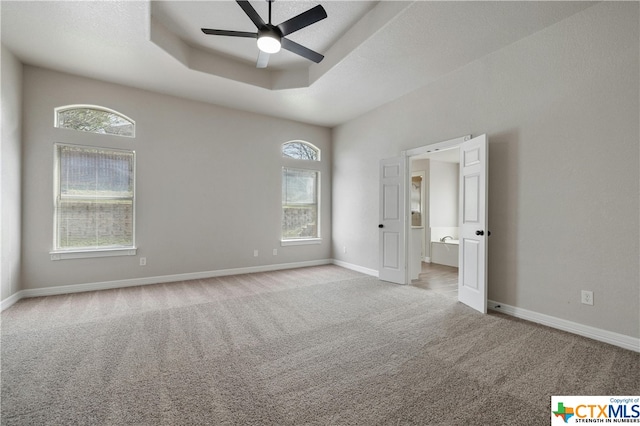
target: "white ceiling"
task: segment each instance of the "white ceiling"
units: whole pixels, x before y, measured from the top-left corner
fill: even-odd
[[[221,54],[244,62],[247,66],[255,67],[258,50],[255,40],[249,39],[214,36],[204,36],[200,29],[205,28],[255,32],[257,28],[235,1],[159,1],[152,3],[152,15],[161,23],[189,45],[214,54]],[[319,53],[325,51],[334,44],[358,21],[378,3],[374,1],[335,1],[322,4],[332,19],[325,19],[286,37]],[[278,0],[272,3],[272,23],[276,25],[312,8],[322,3],[318,1],[299,0],[293,1]],[[269,61],[269,68],[282,70],[304,68],[308,69],[312,62],[284,50],[278,54],[271,57]],[[255,0],[250,3],[266,23],[268,20],[268,3],[264,0]]]
[[[431,82],[473,61],[557,22],[594,4],[590,2],[536,2],[482,1],[464,2],[328,1],[278,0],[273,5],[273,23],[277,24],[318,4],[326,9],[329,17],[288,37],[326,56],[322,63],[316,64],[285,51],[272,55],[267,69],[255,69],[257,51],[254,40],[205,35],[200,32],[201,27],[255,32],[255,27],[234,1],[57,1],[37,2],[4,0],[1,4],[1,41],[25,63],[238,109],[331,127],[349,120]],[[251,4],[266,21],[268,4],[262,0],[252,0]]]

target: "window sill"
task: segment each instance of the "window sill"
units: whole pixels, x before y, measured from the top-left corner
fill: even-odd
[[[297,239],[285,240],[281,240],[281,246],[287,246],[304,245],[321,244],[323,239],[319,238],[309,238],[307,239]]]
[[[51,261],[71,259],[104,257],[121,256],[135,256],[137,252],[137,248],[132,248],[102,249],[88,250],[50,251]]]

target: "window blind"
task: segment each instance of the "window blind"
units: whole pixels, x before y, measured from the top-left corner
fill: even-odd
[[[56,155],[57,177],[55,209],[55,250],[115,248],[134,248],[134,197],[135,153],[131,151],[124,151],[101,148],[56,144]]]

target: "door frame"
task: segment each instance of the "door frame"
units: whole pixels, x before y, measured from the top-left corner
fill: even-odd
[[[405,164],[407,168],[404,176],[408,176],[406,187],[405,199],[407,204],[405,211],[408,216],[405,221],[405,250],[406,256],[408,259],[410,253],[409,240],[409,236],[411,229],[410,206],[410,193],[411,184],[410,157],[451,149],[458,148],[460,147],[462,143],[472,139],[472,134],[467,135],[452,139],[415,148],[401,152],[401,155],[406,158]],[[410,284],[411,282],[410,274],[406,273],[405,284]],[[428,224],[424,224],[425,228]]]

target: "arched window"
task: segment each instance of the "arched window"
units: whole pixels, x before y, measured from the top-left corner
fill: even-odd
[[[320,161],[320,149],[310,143],[302,141],[290,141],[292,142],[287,142],[282,145],[282,153],[283,157],[291,158],[296,159],[316,161]]]
[[[116,111],[104,107],[88,105],[68,105],[70,106],[59,107],[55,109],[55,127],[70,129],[100,134],[106,134],[127,137],[135,137],[135,122],[126,116]]]

